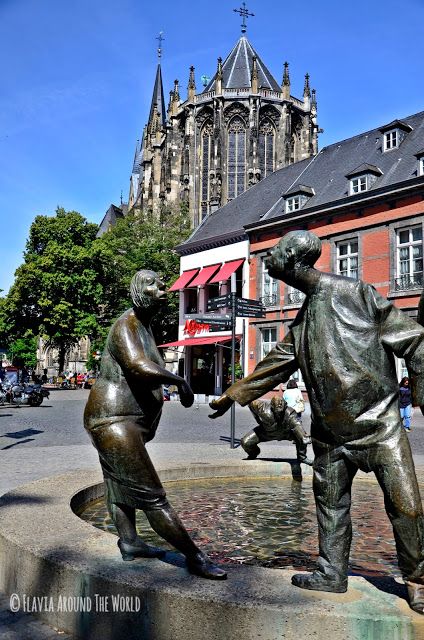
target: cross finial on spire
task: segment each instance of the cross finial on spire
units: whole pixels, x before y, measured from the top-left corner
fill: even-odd
[[[246,19],[250,16],[254,17],[255,14],[249,12],[244,1],[243,0],[242,5],[239,9],[233,9],[234,12],[239,13],[242,18],[241,31],[243,34],[247,31]]]
[[[165,39],[163,36],[163,31],[160,31],[158,36],[155,38],[157,39],[159,44],[157,50],[158,59],[160,63],[160,61],[162,54],[162,43]]]

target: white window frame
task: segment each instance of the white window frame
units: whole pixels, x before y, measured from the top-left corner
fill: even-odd
[[[302,207],[301,197],[300,195],[296,195],[286,199],[286,213],[290,213],[298,210]]]
[[[354,195],[368,190],[369,180],[368,182],[368,177],[365,173],[364,175],[356,176],[350,180],[350,195]]]
[[[265,266],[265,257],[262,260],[262,273],[261,288],[261,292],[260,296],[270,296],[274,295],[278,296],[278,281],[270,276],[269,275],[267,270]]]
[[[359,242],[357,237],[337,242],[336,247],[337,251],[336,268],[336,273],[343,276],[358,279],[359,277]],[[347,269],[341,269],[341,264],[342,260],[346,260],[347,264]],[[347,253],[341,253],[340,251],[342,247],[347,247]],[[352,266],[352,262],[356,261],[356,266]],[[356,245],[356,250],[353,250],[353,245]]]
[[[260,338],[261,342],[260,346],[261,358],[262,359],[274,348],[278,341],[278,335],[276,326],[272,326],[268,327],[262,327],[260,330]],[[264,336],[265,332],[269,332],[268,337],[269,339],[271,331],[275,331],[275,341],[270,339],[264,341]]]
[[[384,151],[388,151],[399,147],[400,141],[399,129],[392,129],[384,133]]]
[[[419,176],[423,176],[424,174],[424,155],[418,159],[418,174]]]
[[[423,255],[423,242],[422,225],[419,224],[408,227],[403,227],[396,229],[396,278],[399,283],[396,289],[402,290],[422,287],[424,258]],[[408,248],[408,260],[401,260],[401,249]],[[414,271],[414,261],[421,258],[421,271]],[[413,231],[417,229],[421,229],[421,238],[416,241],[413,237]],[[402,232],[408,232],[408,242],[400,242],[400,237]],[[421,246],[421,257],[414,256],[413,248]],[[402,271],[402,263],[408,263],[408,271]],[[420,274],[420,278],[416,278],[415,274]],[[405,281],[402,283],[402,278]]]

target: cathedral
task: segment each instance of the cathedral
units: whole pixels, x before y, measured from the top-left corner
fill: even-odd
[[[159,212],[165,207],[184,203],[193,227],[197,227],[209,214],[239,195],[275,170],[316,154],[318,150],[317,102],[315,90],[310,88],[309,75],[305,75],[303,98],[299,99],[291,95],[289,65],[284,63],[281,85],[277,82],[246,36],[245,15],[243,19],[241,36],[224,61],[219,56],[215,74],[211,80],[202,75],[202,90],[197,93],[194,65],[189,69],[187,92],[184,98],[178,80],[174,81],[167,106],[165,105],[161,65],[161,45],[158,50],[158,62],[149,117],[136,148],[130,184],[128,210]]]

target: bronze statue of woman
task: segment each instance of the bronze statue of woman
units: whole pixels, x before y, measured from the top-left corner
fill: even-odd
[[[118,545],[124,560],[132,560],[137,557],[160,557],[164,552],[143,542],[137,533],[135,523],[135,509],[142,509],[154,531],[185,555],[188,569],[192,573],[208,579],[226,579],[226,572],[214,564],[193,542],[180,519],[167,500],[166,494],[146,449],[145,444],[153,439],[160,420],[163,403],[163,383],[177,385],[182,405],[189,408],[193,402],[193,393],[184,379],[166,369],[155,342],[150,325],[151,320],[165,299],[165,285],[156,273],[148,270],[141,270],[134,275],[130,287],[133,307],[122,314],[110,329],[102,359],[99,377],[92,389],[84,412],[84,424],[98,452],[104,476],[107,507],[119,535]]]

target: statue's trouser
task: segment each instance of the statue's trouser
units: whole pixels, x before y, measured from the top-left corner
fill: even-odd
[[[91,438],[98,451],[105,479],[106,501],[109,512],[122,541],[131,544],[138,539],[135,524],[135,510],[140,509],[144,511],[153,529],[163,538],[185,555],[192,556],[200,551],[193,542],[180,519],[167,500],[166,494],[145,447],[145,433],[138,423],[129,417],[123,417],[98,426],[90,431]]]
[[[398,563],[404,579],[414,582],[424,584],[424,527],[422,506],[409,441],[403,430],[399,427],[398,432],[385,441],[359,448],[351,444],[331,447],[313,440],[315,454],[313,488],[316,502],[319,536],[319,553],[318,568],[327,578],[340,582],[346,582],[352,533],[350,512],[352,481],[358,469],[368,472],[373,471],[383,491],[386,511],[392,523],[398,558]]]

